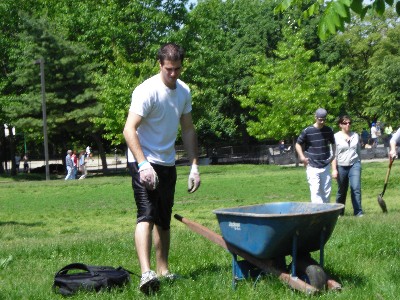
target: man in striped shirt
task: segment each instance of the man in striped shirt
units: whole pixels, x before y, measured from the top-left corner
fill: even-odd
[[[303,130],[297,140],[296,146],[296,150],[300,160],[306,168],[306,172],[311,194],[311,202],[316,203],[326,203],[330,202],[331,185],[330,164],[335,156],[335,143],[333,130],[325,124],[327,113],[326,109],[320,108],[315,112],[315,123]]]

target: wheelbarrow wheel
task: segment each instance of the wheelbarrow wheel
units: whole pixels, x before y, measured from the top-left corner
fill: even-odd
[[[304,276],[304,281],[305,281],[319,290],[322,290],[326,288],[328,277],[324,270],[318,265],[310,265],[306,268]]]

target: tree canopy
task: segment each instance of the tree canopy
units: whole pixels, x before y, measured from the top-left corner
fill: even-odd
[[[33,63],[43,57],[45,63],[48,128],[51,153],[58,155],[69,148],[77,148],[90,145],[103,153],[102,160],[105,165],[104,153],[112,147],[125,147],[122,132],[134,88],[144,80],[159,71],[155,55],[161,44],[171,41],[181,44],[187,50],[182,79],[191,87],[193,103],[193,115],[201,145],[208,147],[223,145],[260,143],[268,140],[294,138],[309,121],[317,107],[324,106],[332,119],[345,112],[357,120],[354,127],[358,130],[377,120],[398,125],[399,106],[400,34],[398,13],[391,6],[398,8],[398,2],[392,1],[374,1],[369,4],[360,0],[334,0],[329,2],[290,0],[274,2],[262,0],[200,0],[189,12],[186,0],[108,0],[104,1],[52,0],[5,0],[0,3],[0,52],[0,121],[24,134],[39,154],[42,148],[42,123],[39,66]],[[10,156],[12,138],[5,139],[4,132],[0,130],[0,160]],[[16,151],[22,152],[21,141],[16,137]],[[337,29],[344,31],[332,35]]]
[[[319,25],[318,33],[320,38],[325,39],[331,34],[335,34],[338,29],[344,32],[345,24],[351,22],[352,13],[358,15],[362,20],[370,10],[380,15],[383,15],[387,7],[394,7],[398,15],[400,15],[400,1],[392,0],[335,0],[329,1],[313,0],[309,1],[299,0],[278,0],[278,4],[275,9],[276,12],[283,12],[292,7],[300,7],[302,11],[299,21],[321,13],[322,15]]]

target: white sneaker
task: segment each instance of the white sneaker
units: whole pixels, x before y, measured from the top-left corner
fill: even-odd
[[[148,294],[151,292],[156,292],[158,291],[160,286],[160,282],[155,272],[150,270],[142,274],[140,281],[140,287],[139,285],[140,291],[141,291],[146,294]]]
[[[161,276],[161,278],[169,281],[174,281],[180,279],[180,276],[177,274],[172,273],[168,272],[167,273]]]

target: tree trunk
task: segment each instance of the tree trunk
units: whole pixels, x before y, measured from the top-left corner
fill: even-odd
[[[103,145],[102,140],[99,134],[97,133],[92,133],[91,136],[95,142],[97,146],[102,164],[102,168],[103,172],[107,172],[108,170],[107,164],[106,155]]]

